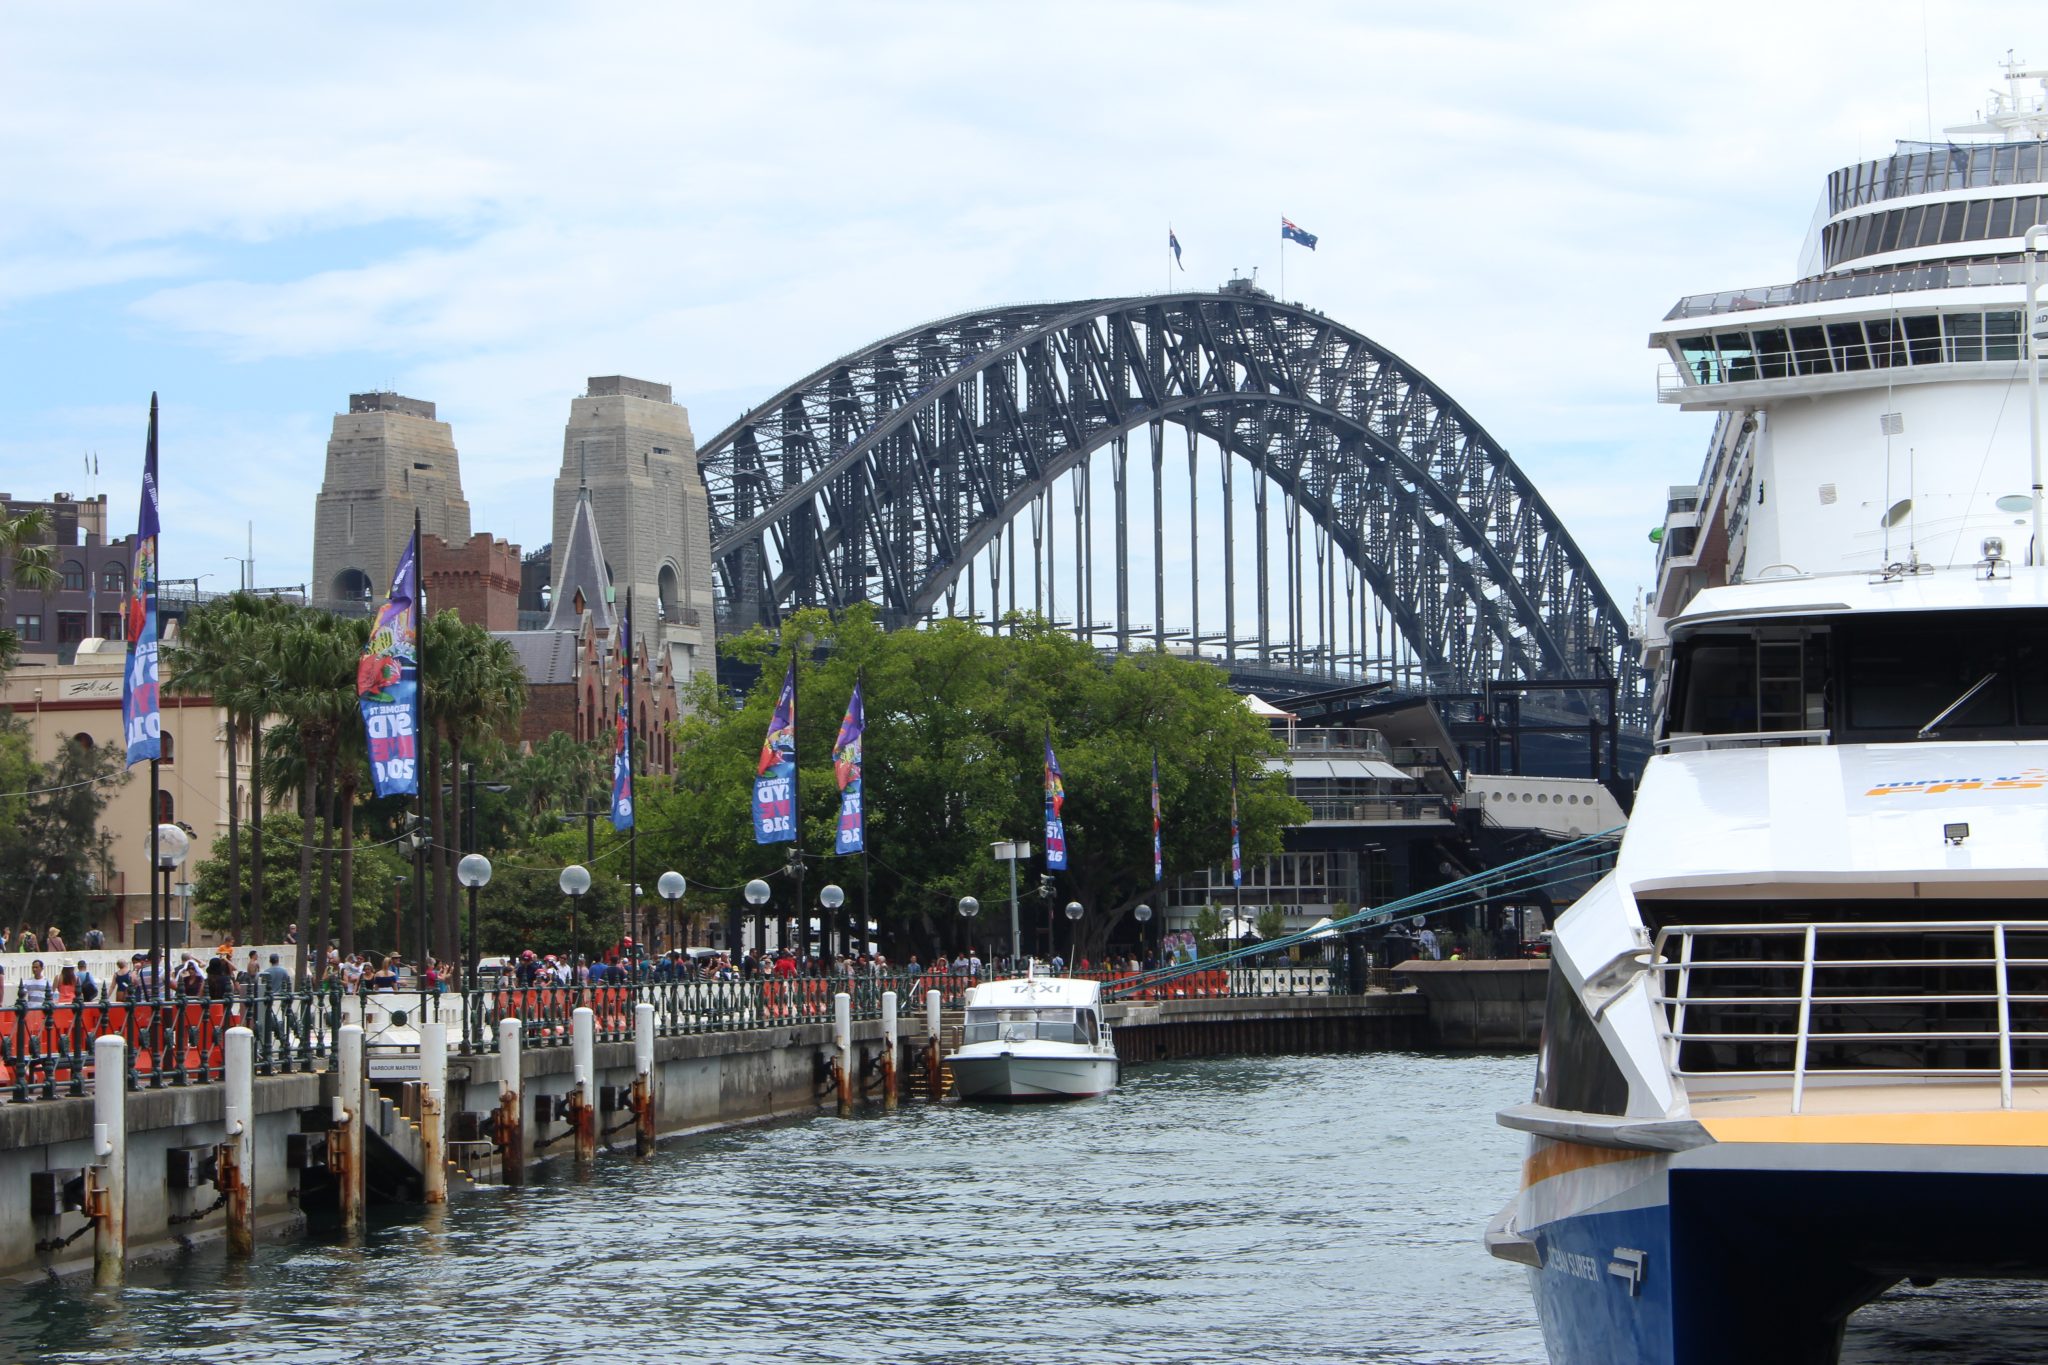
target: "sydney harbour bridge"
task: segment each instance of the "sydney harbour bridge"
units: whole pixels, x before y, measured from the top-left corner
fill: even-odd
[[[1374,679],[1429,692],[1479,693],[1488,681],[1611,680],[1622,727],[1639,732],[1648,722],[1648,685],[1625,619],[1564,527],[1508,453],[1451,397],[1381,344],[1327,317],[1236,280],[1219,291],[1009,306],[970,312],[907,329],[821,367],[755,407],[698,449],[712,507],[711,552],[721,625],[773,624],[795,608],[872,603],[891,627],[952,613],[1000,623],[1008,611],[1032,611],[1107,649],[1170,649],[1212,659],[1244,677],[1295,677],[1327,687]]]

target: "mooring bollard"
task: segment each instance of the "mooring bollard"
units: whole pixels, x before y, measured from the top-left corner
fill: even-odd
[[[422,1199],[428,1206],[447,1202],[447,1167],[445,1158],[447,1063],[447,1024],[436,1020],[420,1024],[420,1082],[419,1131],[421,1139]]]
[[[224,1139],[217,1153],[217,1187],[225,1202],[227,1251],[232,1256],[246,1257],[253,1254],[255,1239],[253,1167],[255,1112],[253,1088],[254,1034],[248,1027],[229,1028],[224,1035]]]
[[[330,1172],[339,1184],[339,1207],[345,1234],[359,1237],[366,1229],[364,1100],[364,1034],[360,1025],[344,1024],[337,1030],[335,1046],[336,1093],[333,1102],[333,1135],[330,1141],[330,1153],[339,1153],[339,1163],[330,1158]]]
[[[896,991],[885,991],[882,997],[883,1050],[881,1059],[884,1109],[893,1110],[897,1105],[897,1067],[899,1040],[898,1017],[898,997]]]
[[[507,1186],[521,1186],[524,1182],[524,1121],[521,1100],[521,1021],[515,1017],[504,1017],[498,1021],[498,1053],[500,1072],[500,1099],[496,1122],[496,1140],[500,1153],[501,1178]]]
[[[941,1037],[942,993],[933,988],[926,993],[926,1018],[928,1042],[926,1052],[927,1082],[926,1096],[928,1103],[938,1103],[942,1100],[944,1087]]]
[[[640,1003],[635,1006],[635,1077],[633,1089],[633,1106],[636,1118],[636,1153],[641,1156],[652,1156],[656,1145],[656,1127],[654,1085],[655,1039],[655,1010],[652,1004]]]
[[[837,1059],[837,1089],[838,1111],[841,1116],[850,1115],[853,1109],[853,1058],[851,1032],[851,995],[845,991],[834,994],[834,1016],[833,1035]]]
[[[576,1160],[581,1163],[593,1161],[596,1153],[596,1117],[594,1101],[594,1052],[595,1012],[587,1006],[579,1006],[572,1015],[572,1054],[574,1087],[571,1094],[569,1119],[574,1128]]]
[[[126,1239],[125,1201],[126,1189],[126,1040],[117,1034],[99,1037],[94,1044],[95,1087],[93,1145],[95,1164],[88,1170],[87,1215],[94,1220],[94,1282],[106,1286],[119,1286],[124,1279]]]

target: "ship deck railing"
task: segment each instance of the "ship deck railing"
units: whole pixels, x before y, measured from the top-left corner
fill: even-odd
[[[1791,1114],[1801,1113],[1809,1080],[1905,1078],[1998,1082],[2000,1108],[2014,1108],[2014,1081],[2048,1077],[2048,920],[1979,920],[1722,923],[1668,926],[1654,939],[1650,971],[1670,1070],[1681,1079],[1784,1077],[1789,1081]]]

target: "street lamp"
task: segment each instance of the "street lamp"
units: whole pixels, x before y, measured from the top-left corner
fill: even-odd
[[[757,927],[761,923],[759,910],[768,904],[771,894],[770,888],[764,880],[757,878],[749,881],[744,888],[744,897],[748,904],[755,908]],[[737,947],[735,946],[734,959],[737,963]]]
[[[1022,956],[1020,937],[1017,880],[1017,864],[1032,857],[1032,845],[1027,841],[1002,841],[991,844],[993,860],[1008,862],[1010,877],[1011,934],[1010,953],[1013,972],[1017,958]]]
[[[829,952],[830,934],[835,912],[844,904],[845,896],[843,889],[835,883],[828,883],[819,890],[820,904],[825,911],[822,937]]]
[[[1134,908],[1133,914],[1140,926],[1139,934],[1140,946],[1139,957],[1141,961],[1146,957],[1146,944],[1147,932],[1145,927],[1153,916],[1152,907],[1146,903],[1141,903]]]
[[[463,983],[466,989],[475,989],[479,965],[479,938],[477,896],[479,889],[488,884],[492,877],[493,867],[488,858],[479,853],[469,853],[459,860],[456,869],[457,881],[468,890],[469,932],[468,964]]]
[[[587,867],[577,864],[571,864],[563,869],[557,881],[561,890],[571,900],[571,937],[569,949],[570,984],[575,985],[580,935],[579,905],[581,897],[589,891],[592,879]]]
[[[669,940],[672,947],[678,943],[676,902],[682,898],[687,889],[687,882],[683,875],[671,869],[661,874],[657,881],[656,890],[668,905]]]
[[[1065,914],[1074,927],[1070,936],[1070,947],[1068,967],[1069,975],[1073,972],[1075,964],[1074,960],[1078,955],[1078,924],[1084,913],[1084,908],[1079,901],[1069,901],[1065,907]]]
[[[980,902],[974,896],[963,896],[958,903],[958,912],[969,926],[968,931],[968,936],[970,947],[972,939],[972,923],[981,910]]]
[[[404,838],[414,858],[414,908],[417,921],[418,947],[417,970],[424,974],[430,951],[429,917],[426,906],[424,873],[426,856],[433,843],[429,828],[415,818],[415,822]],[[394,948],[401,951],[403,945],[401,940]],[[324,953],[324,945],[318,945],[319,950]]]
[[[165,994],[169,966],[168,945],[170,912],[169,900],[172,873],[183,864],[190,851],[190,839],[182,827],[169,822],[157,824],[155,832],[157,871],[162,874],[164,890],[160,923],[154,927],[154,948],[162,954],[157,970],[159,997]]]

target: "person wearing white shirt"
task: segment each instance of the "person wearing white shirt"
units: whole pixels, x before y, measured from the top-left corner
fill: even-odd
[[[41,1008],[51,1000],[51,982],[45,975],[44,962],[39,958],[32,961],[30,976],[22,980],[20,990],[20,1003],[24,1008]]]

